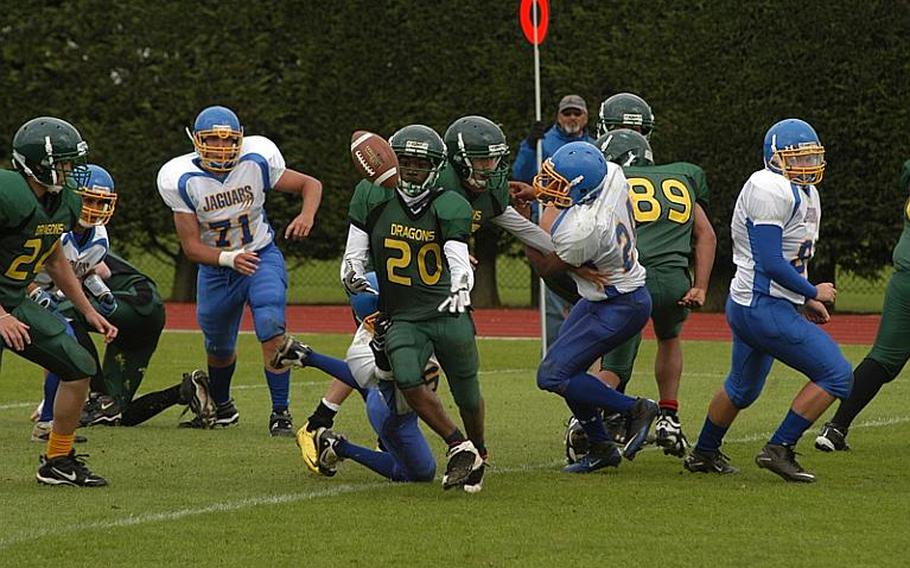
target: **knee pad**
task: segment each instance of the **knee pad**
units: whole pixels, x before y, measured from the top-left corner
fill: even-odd
[[[235,350],[234,346],[220,345],[212,341],[206,339],[205,344],[205,348],[207,355],[221,359],[225,359],[230,357],[234,354]]]
[[[762,389],[762,385],[747,386],[745,387],[736,385],[731,376],[728,376],[724,383],[724,387],[730,401],[736,408],[741,410],[750,406],[759,396]]]
[[[833,396],[842,400],[848,398],[852,390],[853,382],[853,371],[849,362],[842,357],[841,360],[831,371],[821,378],[814,380],[815,384]]]
[[[537,384],[539,389],[560,394],[565,390],[565,386],[566,380],[556,374],[554,363],[544,360],[540,365],[537,372]]]

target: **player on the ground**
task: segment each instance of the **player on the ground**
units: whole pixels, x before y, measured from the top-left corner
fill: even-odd
[[[473,322],[469,313],[473,276],[467,244],[471,229],[472,210],[467,201],[455,192],[440,189],[436,180],[445,163],[446,149],[441,137],[430,128],[422,125],[409,125],[396,132],[389,141],[399,160],[399,186],[391,191],[363,180],[357,187],[349,208],[350,226],[341,273],[344,286],[352,294],[369,289],[365,267],[370,261],[378,276],[381,312],[391,318],[392,323],[386,337],[385,346],[397,384],[408,404],[449,446],[446,472],[443,478],[443,488],[482,483],[485,454],[483,402],[478,381],[478,356]],[[467,432],[467,439],[445,411],[438,397],[424,382],[423,372],[430,355],[435,352],[445,374]]]
[[[814,128],[800,119],[785,119],[772,126],[764,136],[764,168],[752,174],[742,189],[735,206],[731,225],[734,259],[737,268],[726,307],[727,320],[733,332],[732,365],[723,387],[714,396],[697,443],[683,464],[688,471],[725,474],[737,472],[720,450],[723,438],[739,412],[752,404],[759,396],[775,359],[805,374],[811,380],[799,391],[782,423],[756,458],[756,464],[792,482],[814,482],[816,478],[796,461],[794,449],[802,434],[838,398],[847,398],[852,387],[852,369],[835,342],[815,324],[823,324],[830,320],[825,304],[835,301],[836,291],[832,283],[811,284],[808,280],[808,263],[813,255],[819,232],[821,210],[817,186],[825,170],[824,149]]]
[[[646,284],[652,299],[651,317],[657,341],[655,372],[660,395],[659,406],[662,413],[655,424],[656,442],[666,453],[682,457],[688,445],[678,416],[678,393],[683,364],[683,356],[679,334],[691,308],[701,307],[704,303],[715,256],[716,236],[705,211],[709,197],[704,171],[696,165],[683,162],[655,165],[649,143],[643,135],[628,129],[615,129],[602,136],[597,142],[606,159],[621,166],[627,179],[636,227],[637,248],[640,262],[647,270]],[[603,357],[602,375],[609,383],[623,392],[631,377],[641,340],[640,333]],[[693,264],[694,282],[689,273],[690,260]]]
[[[581,299],[576,303],[562,327],[559,336],[541,363],[537,375],[538,387],[561,395],[589,437],[590,450],[581,460],[564,468],[569,473],[587,473],[609,466],[618,467],[622,456],[632,460],[645,442],[651,424],[658,414],[658,406],[653,401],[626,396],[587,372],[592,363],[640,332],[650,315],[651,301],[645,285],[645,270],[637,259],[634,221],[625,178],[620,167],[606,161],[597,147],[585,142],[573,142],[562,147],[544,163],[533,183],[540,200],[563,209],[550,231],[556,252],[545,255],[527,247],[528,257],[542,276],[590,264],[605,273],[608,284],[599,285],[573,274]],[[607,434],[600,409],[628,416],[628,436],[621,455]]]
[[[77,130],[68,122],[52,117],[38,117],[23,124],[14,136],[12,163],[16,171],[0,170],[0,321],[0,336],[3,340],[2,350],[10,350],[56,374],[61,380],[54,405],[56,418],[48,437],[46,454],[42,456],[36,477],[40,483],[53,485],[104,486],[108,481],[89,470],[81,456],[77,457],[72,447],[81,411],[89,386],[89,378],[97,371],[91,355],[73,339],[69,325],[61,316],[52,313],[27,298],[27,286],[43,267],[85,317],[86,321],[109,341],[116,337],[117,329],[98,313],[86,297],[59,245],[59,237],[72,228],[80,217],[80,201],[73,191],[74,180],[87,173],[84,163],[89,148]]]
[[[903,208],[904,227],[899,240],[893,251],[894,272],[890,278],[886,290],[880,323],[874,345],[870,351],[854,371],[854,386],[849,398],[843,400],[833,418],[825,425],[815,441],[816,448],[823,451],[840,451],[849,449],[846,440],[849,428],[856,416],[871,402],[883,385],[893,380],[902,370],[910,357],[910,198]],[[907,192],[910,187],[910,160],[903,165],[900,181],[902,191]]]
[[[419,427],[416,413],[408,407],[392,376],[391,367],[384,348],[385,335],[390,321],[379,313],[379,296],[371,290],[353,294],[350,299],[356,317],[361,322],[343,361],[312,351],[300,344],[297,350],[307,350],[306,356],[292,363],[319,368],[334,378],[332,382],[339,382],[359,392],[365,401],[367,416],[380,441],[382,450],[378,451],[353,444],[327,427],[317,428],[315,447],[311,447],[311,437],[303,427],[298,433],[298,443],[307,467],[313,472],[330,476],[335,474],[338,461],[349,458],[393,481],[432,481],[436,466],[431,450]],[[438,382],[439,372],[438,361],[432,355],[424,370],[424,381],[434,390]],[[366,278],[377,285],[374,272],[366,273]]]
[[[610,96],[602,102],[599,110],[597,136],[601,137],[609,131],[617,129],[631,129],[637,131],[649,139],[654,128],[655,119],[651,107],[644,99],[632,93],[624,92]]]
[[[98,370],[91,379],[91,392],[81,419],[81,425],[110,424],[136,425],[176,404],[186,404],[198,415],[213,420],[214,407],[209,394],[207,377],[199,371],[189,374],[175,387],[148,394],[133,401],[151,358],[156,349],[165,322],[164,307],[154,282],[125,261],[112,254],[106,226],[115,211],[117,196],[113,178],[104,168],[89,163],[87,176],[76,192],[82,199],[81,217],[73,230],[61,236],[60,247],[90,299],[100,312],[119,328],[118,337],[106,346],[103,366],[100,361],[94,343],[89,335],[90,327],[56,287],[46,272],[38,273],[30,297],[44,307],[59,312],[70,321],[77,340],[93,356]],[[53,419],[53,402],[59,380],[55,374],[48,372],[45,381],[45,395],[32,436],[33,441],[46,439]]]
[[[175,225],[186,257],[200,265],[197,288],[197,318],[205,338],[210,383],[216,406],[216,426],[229,426],[238,422],[239,414],[230,395],[230,385],[236,362],[236,342],[244,305],[251,308],[257,338],[262,344],[265,377],[269,387],[272,403],[268,432],[273,436],[294,436],[292,418],[289,412],[289,368],[274,368],[270,364],[277,350],[286,340],[285,315],[287,276],[283,255],[275,243],[275,234],[265,215],[265,194],[272,190],[302,195],[302,209],[283,232],[286,239],[302,239],[310,234],[321,198],[322,185],[317,179],[286,167],[285,160],[275,143],[262,136],[245,136],[237,114],[223,106],[211,106],[199,113],[190,136],[196,151],[171,159],[158,173],[158,188],[161,195],[174,212]],[[205,426],[198,420],[189,424],[200,427]]]

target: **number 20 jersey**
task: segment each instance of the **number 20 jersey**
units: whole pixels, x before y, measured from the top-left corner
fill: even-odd
[[[821,214],[819,195],[814,185],[800,187],[781,175],[765,169],[753,173],[742,189],[736,202],[731,223],[731,231],[733,242],[733,259],[737,269],[730,286],[730,298],[740,305],[750,306],[757,295],[762,294],[778,298],[783,298],[801,306],[805,301],[804,297],[781,286],[756,270],[753,252],[753,226],[765,224],[776,225],[782,229],[782,255],[803,277],[808,278],[808,263],[814,253],[815,244],[818,238]]]
[[[605,286],[597,285],[571,272],[571,276],[576,283],[579,295],[590,301],[600,301],[633,291],[645,284],[646,270],[639,262],[636,247],[635,227],[626,180],[620,167],[608,162],[607,178],[604,187],[598,196],[589,202],[572,206],[566,209],[558,216],[551,229],[551,235],[557,255],[566,263],[576,267],[587,264],[592,265],[606,274],[609,283]]]
[[[357,187],[350,203],[349,219],[352,224],[370,235],[371,264],[377,273],[380,289],[380,309],[394,320],[423,321],[442,316],[436,309],[450,294],[450,273],[444,254],[444,243],[450,240],[467,241],[471,230],[472,208],[463,197],[452,191],[438,190],[430,197],[431,201],[417,215],[410,211],[396,190],[391,190],[362,181]]]
[[[170,159],[159,171],[157,181],[159,194],[174,212],[192,213],[197,216],[200,227],[201,241],[208,246],[225,250],[237,250],[241,248],[252,251],[260,250],[272,242],[274,233],[264,214],[265,194],[270,191],[286,169],[284,158],[275,144],[263,136],[249,136],[244,138],[237,165],[224,176],[217,176],[200,168],[196,152]]]

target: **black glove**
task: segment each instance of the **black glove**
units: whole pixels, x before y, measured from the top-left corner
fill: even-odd
[[[527,139],[529,146],[536,146],[538,140],[542,139],[550,126],[549,124],[543,121],[535,121],[532,125]]]
[[[378,369],[385,372],[391,372],[392,368],[385,350],[385,341],[387,333],[390,328],[392,323],[390,318],[384,314],[380,314],[374,322],[374,327],[373,336],[369,344],[370,347],[373,352],[375,361]]]

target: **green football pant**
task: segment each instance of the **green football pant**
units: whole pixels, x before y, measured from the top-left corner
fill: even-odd
[[[897,376],[901,371],[910,357],[910,271],[896,271],[889,280],[886,290],[881,319],[874,345],[867,357],[874,360],[880,364],[888,371],[890,380]]]

